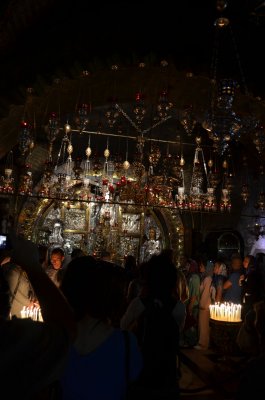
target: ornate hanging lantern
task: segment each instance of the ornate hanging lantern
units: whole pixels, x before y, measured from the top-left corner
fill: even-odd
[[[77,128],[79,131],[79,133],[82,133],[86,130],[89,123],[89,119],[88,115],[89,111],[89,105],[85,103],[83,103],[78,107],[77,114],[75,120]]]
[[[0,179],[0,193],[13,194],[14,192],[14,187],[13,168],[13,151],[10,151],[7,156],[5,164],[4,174]]]
[[[106,112],[105,115],[106,119],[107,117],[107,122],[109,126],[110,127],[112,128],[116,122],[118,118],[120,113],[119,112],[113,103]]]
[[[191,136],[192,133],[197,121],[196,120],[193,111],[193,106],[191,105],[189,106],[187,106],[181,114],[181,116],[180,121],[184,129],[188,136]]]
[[[159,98],[157,106],[157,110],[158,118],[161,119],[165,118],[168,116],[169,112],[173,105],[173,104],[169,102],[168,98],[168,94],[167,90],[163,90],[160,95]]]
[[[141,124],[145,116],[147,111],[144,102],[144,97],[143,93],[139,92],[137,93],[136,94],[136,103],[134,107],[133,111],[135,115],[137,124]]]
[[[26,121],[22,121],[21,124],[21,128],[19,138],[19,150],[22,156],[25,156],[28,151],[30,150],[33,139],[32,134],[32,128],[30,124]]]

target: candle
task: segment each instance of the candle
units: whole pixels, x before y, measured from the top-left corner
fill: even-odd
[[[20,313],[21,313],[21,318],[26,318],[26,307],[24,306]]]
[[[225,303],[216,303],[214,304],[209,306],[210,310],[210,318],[216,320],[230,322],[240,322],[241,320],[241,304]]]
[[[34,320],[35,321],[39,321],[43,322],[43,320],[40,307],[33,306],[29,307],[24,306],[20,313],[21,314],[21,318],[30,318]]]

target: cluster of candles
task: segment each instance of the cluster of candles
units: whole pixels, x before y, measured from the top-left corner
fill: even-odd
[[[24,306],[22,310],[21,311],[21,318],[30,318],[34,320],[35,321],[39,321],[43,322],[43,320],[40,307],[33,306],[29,307]]]
[[[210,308],[210,318],[214,320],[224,321],[229,322],[241,322],[241,304],[225,303],[216,303],[214,304],[209,306]]]

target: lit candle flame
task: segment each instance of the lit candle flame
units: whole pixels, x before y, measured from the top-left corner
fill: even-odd
[[[30,318],[35,321],[39,321],[43,322],[43,320],[40,307],[33,306],[29,307],[24,306],[20,313],[22,319],[25,318]]]
[[[216,303],[214,304],[209,306],[210,310],[210,318],[214,320],[230,322],[241,322],[241,308],[242,308],[241,304],[227,303]]]

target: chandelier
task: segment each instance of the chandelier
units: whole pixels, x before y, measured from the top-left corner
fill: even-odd
[[[233,180],[235,176],[231,169],[233,158],[231,147],[247,133],[253,132],[252,141],[260,157],[265,147],[264,127],[256,118],[239,115],[234,109],[235,98],[239,87],[238,80],[227,72],[232,70],[232,57],[220,57],[232,45],[236,63],[241,75],[242,69],[229,19],[225,15],[227,2],[217,2],[216,9],[220,15],[214,22],[215,37],[210,80],[210,102],[199,116],[198,107],[190,102],[180,106],[171,97],[172,83],[169,78],[174,75],[167,60],[161,60],[159,67],[159,79],[150,79],[149,93],[147,89],[148,74],[146,62],[139,62],[136,75],[138,79],[122,80],[124,73],[117,64],[111,66],[105,76],[109,77],[110,87],[106,85],[107,79],[92,81],[96,75],[84,69],[79,76],[78,96],[74,107],[69,112],[69,99],[67,110],[63,112],[60,102],[68,91],[63,89],[61,79],[55,79],[44,111],[39,118],[39,125],[35,115],[36,111],[31,109],[33,103],[33,89],[29,88],[19,130],[17,150],[23,162],[15,174],[13,160],[14,150],[7,156],[3,173],[0,179],[0,193],[4,195],[32,196],[53,200],[57,204],[63,203],[68,206],[73,202],[79,202],[81,208],[90,202],[102,202],[108,204],[127,204],[177,209],[182,212],[229,212],[232,206]],[[32,157],[37,142],[39,130],[46,135],[47,157],[36,180],[34,176]],[[240,194],[245,204],[248,200],[249,194],[248,179],[242,182]],[[92,88],[100,98],[109,90],[108,100],[98,100],[99,107],[92,107]],[[262,186],[256,206],[262,211],[265,207],[265,197]],[[194,90],[193,80],[195,76],[190,72],[183,77]],[[133,93],[124,95],[126,88],[131,82],[135,82]],[[221,55],[220,39],[224,39],[228,32],[229,41],[221,44],[224,51]],[[226,64],[225,73],[221,69],[221,63]],[[168,128],[170,139],[164,134]],[[53,109],[47,111],[53,100]],[[245,78],[241,76],[241,81],[245,86]],[[124,150],[116,151],[119,146]],[[159,86],[154,89],[154,82]],[[55,105],[58,99],[57,111]]]
[[[214,146],[219,153],[224,154],[228,150],[229,146],[232,141],[238,141],[240,138],[240,133],[242,126],[242,121],[236,114],[233,110],[233,103],[235,94],[236,84],[234,80],[227,79],[223,79],[219,84],[219,93],[216,99],[216,102],[213,109],[207,119],[203,123],[203,127],[208,131],[209,137],[213,142]]]
[[[212,181],[209,180],[211,169],[207,170],[206,162],[203,149],[201,146],[201,137],[196,137],[196,146],[194,155],[192,172],[191,177],[190,188],[188,192],[186,191],[184,181],[184,173],[182,170],[182,179],[183,186],[179,186],[177,196],[176,194],[177,205],[180,210],[199,211],[204,211],[208,212],[211,211],[216,212],[219,208],[219,211],[229,210],[223,207],[221,202],[218,208],[215,190],[216,188]],[[212,164],[210,161],[210,168]]]
[[[210,159],[207,166],[200,136],[195,137],[195,146],[191,177],[185,167],[185,162],[183,154],[172,154],[168,151],[164,155],[160,141],[146,138],[142,134],[131,139],[136,145],[136,152],[133,159],[128,162],[128,137],[124,137],[127,142],[127,149],[124,156],[114,157],[111,153],[111,140],[116,140],[107,133],[100,132],[107,140],[106,146],[101,155],[96,154],[91,143],[92,132],[83,129],[82,135],[87,135],[88,139],[87,145],[82,149],[83,157],[74,157],[75,147],[72,142],[80,137],[80,127],[72,128],[68,122],[61,129],[56,115],[53,111],[49,117],[45,130],[48,138],[48,157],[43,167],[39,181],[34,186],[33,181],[32,167],[30,162],[31,148],[28,144],[28,149],[23,148],[23,155],[28,151],[28,155],[24,168],[16,182],[13,176],[12,151],[6,159],[5,175],[1,177],[0,186],[0,193],[9,195],[32,196],[54,200],[56,205],[63,204],[68,207],[74,202],[79,202],[81,207],[90,202],[98,202],[110,204],[117,204],[173,208],[178,209],[182,212],[213,212],[230,210],[229,193],[224,190],[218,204],[216,193],[216,182],[213,178],[212,163]],[[55,158],[53,150],[57,140],[58,151]],[[190,184],[189,191],[186,182],[190,178]],[[80,151],[80,144],[76,145]],[[124,138],[120,134],[119,139]]]
[[[211,63],[211,89],[209,95],[209,109],[206,113],[202,126],[208,132],[209,138],[213,141],[213,145],[218,153],[222,155],[230,151],[231,146],[240,141],[241,135],[245,135],[249,132],[255,130],[255,136],[253,140],[257,149],[262,148],[263,144],[262,129],[261,123],[256,118],[239,115],[234,109],[234,104],[236,93],[239,88],[247,95],[250,95],[246,85],[246,81],[240,59],[235,38],[230,20],[223,14],[226,10],[226,2],[217,2],[216,9],[220,15],[214,22],[214,37],[215,37]]]
[[[26,103],[19,128],[18,145],[7,155],[4,170],[0,179],[0,193],[9,196],[28,196],[54,200],[55,204],[65,203],[68,207],[72,202],[79,202],[80,207],[85,207],[86,203],[93,202],[170,208],[185,212],[229,212],[232,206],[233,174],[227,168],[232,158],[231,142],[240,140],[246,126],[244,118],[238,116],[233,107],[237,85],[234,79],[222,79],[219,84],[217,96],[212,96],[212,106],[206,119],[204,111],[200,116],[194,104],[178,108],[170,96],[169,86],[163,82],[153,98],[145,92],[139,82],[139,88],[129,102],[121,102],[117,93],[111,93],[109,104],[93,109],[90,100],[86,96],[89,92],[84,83],[93,78],[87,71],[83,71],[81,86],[83,93],[79,97],[73,110],[62,113],[61,103],[47,114],[48,100],[44,115],[39,115],[43,125],[31,117],[34,113],[30,108],[34,103],[32,99]],[[47,149],[47,157],[38,171],[38,180],[34,175],[33,153],[38,143],[39,131],[44,136]],[[260,155],[264,146],[264,131],[261,124],[248,120],[248,132],[254,131],[253,142]],[[247,202],[249,195],[249,188],[246,180],[241,188],[242,199]],[[15,171],[14,162],[14,152],[19,153],[15,158],[23,161]],[[260,210],[265,203],[261,191],[258,203]],[[164,74],[169,65],[164,60],[161,64]],[[187,81],[194,79],[193,74],[186,74]],[[110,70],[116,74],[119,68],[115,65]],[[57,79],[55,85],[57,92],[61,88]],[[141,63],[140,68],[142,73],[146,65]],[[51,97],[61,99],[61,95]],[[120,146],[122,150],[116,150]]]

